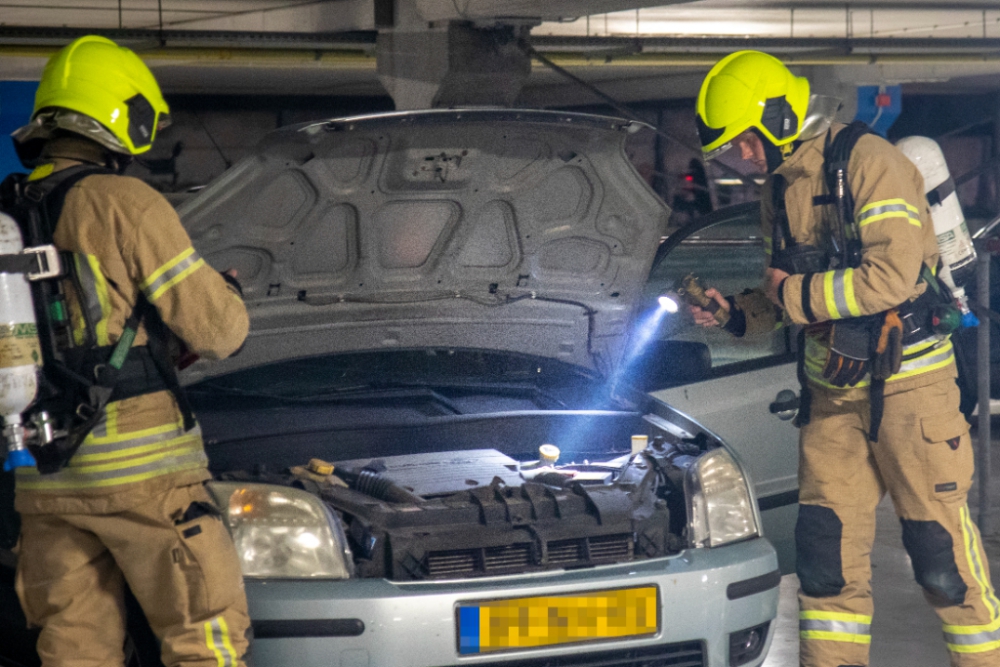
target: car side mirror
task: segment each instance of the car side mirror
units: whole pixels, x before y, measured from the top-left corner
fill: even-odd
[[[658,340],[650,343],[646,351],[635,361],[631,375],[633,384],[645,391],[650,391],[707,379],[712,367],[710,350],[704,343],[672,340]]]

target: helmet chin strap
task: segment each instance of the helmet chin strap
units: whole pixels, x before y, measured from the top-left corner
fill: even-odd
[[[792,152],[785,153],[781,147],[777,146],[773,143],[761,132],[756,128],[751,128],[751,130],[760,140],[764,150],[767,168],[767,172],[772,173],[782,165],[785,160]]]
[[[134,160],[133,156],[129,154],[116,153],[109,150],[105,150],[105,166],[121,176],[124,173]]]

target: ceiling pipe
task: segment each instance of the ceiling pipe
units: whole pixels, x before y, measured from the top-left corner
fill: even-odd
[[[540,52],[582,53],[592,51],[620,54],[658,53],[719,54],[750,48],[779,53],[819,49],[840,54],[875,53],[912,53],[932,50],[1000,53],[1000,38],[921,38],[885,37],[872,38],[782,37],[674,36],[619,37],[532,35],[528,41]],[[321,33],[293,32],[257,32],[165,29],[112,29],[0,25],[0,45],[58,48],[83,35],[98,34],[135,49],[149,48],[222,47],[237,49],[361,49],[374,48],[378,35],[376,30]]]
[[[138,51],[139,55],[152,66],[162,64],[255,66],[279,68],[284,67],[307,67],[337,69],[376,70],[376,59],[374,54],[356,50],[328,50],[195,47],[176,47]],[[652,53],[605,56],[544,51],[545,56],[561,67],[597,69],[636,68],[712,67],[725,52],[689,54]],[[1000,63],[1000,53],[988,54],[956,53],[894,53],[890,54],[847,54],[841,55],[819,54],[791,54],[782,56],[783,62],[790,65],[805,66],[838,65],[916,64],[923,65],[946,64]],[[48,59],[59,47],[0,45],[0,57]],[[540,69],[546,66],[535,62],[533,68]]]
[[[529,40],[531,46],[561,67],[598,69],[631,68],[711,67],[721,57],[736,50],[751,48],[769,50],[788,64],[806,66],[897,64],[933,65],[938,64],[989,64],[1000,60],[1000,38],[885,38],[867,39],[682,37],[647,37],[643,38],[532,36]],[[46,58],[80,34],[98,33],[129,46],[151,64],[165,63],[276,67],[303,67],[375,70],[375,30],[343,33],[247,33],[228,31],[89,30],[85,29],[0,26],[0,57]]]

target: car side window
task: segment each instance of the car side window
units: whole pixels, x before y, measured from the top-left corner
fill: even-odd
[[[668,237],[646,285],[644,301],[650,309],[655,309],[658,296],[665,294],[675,295],[686,275],[694,274],[705,288],[714,287],[724,295],[729,296],[760,285],[765,265],[764,241],[759,224],[759,206],[739,205],[732,212],[720,211],[688,230],[681,229]],[[664,387],[740,371],[750,363],[757,365],[787,362],[790,351],[788,327],[778,326],[772,331],[738,338],[718,327],[705,328],[695,324],[683,301],[679,301],[680,311],[663,314],[658,330],[656,347],[677,364],[679,378],[664,377]],[[692,363],[692,356],[700,358]]]

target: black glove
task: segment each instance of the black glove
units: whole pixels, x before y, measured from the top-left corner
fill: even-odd
[[[837,321],[831,327],[829,351],[823,370],[823,377],[836,387],[853,386],[862,380],[869,371],[873,348],[873,327],[877,325],[879,317],[866,316]]]
[[[228,273],[220,272],[220,274],[228,285],[230,285],[238,294],[242,299],[243,293],[242,286],[236,278]]]

